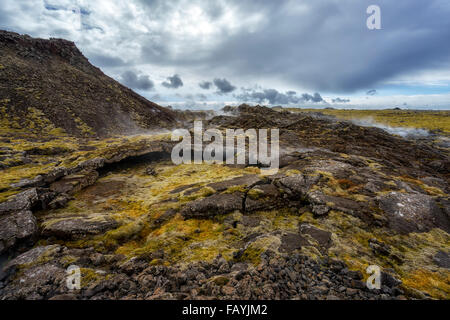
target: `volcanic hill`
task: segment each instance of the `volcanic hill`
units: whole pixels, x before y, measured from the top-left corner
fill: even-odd
[[[0,106],[2,122],[8,121],[18,131],[25,129],[37,132],[61,129],[69,134],[77,136],[106,136],[141,132],[146,129],[168,128],[174,124],[175,116],[173,112],[147,100],[106,75],[99,69],[90,64],[73,42],[61,39],[52,39],[48,40],[32,38],[28,36],[6,31],[0,31]]]

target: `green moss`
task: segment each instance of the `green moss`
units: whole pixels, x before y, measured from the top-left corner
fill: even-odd
[[[129,240],[135,237],[139,236],[139,235],[145,227],[145,223],[141,220],[137,220],[130,223],[126,225],[122,226],[117,229],[107,232],[105,236],[107,240],[108,239],[113,240],[121,242],[122,241]]]

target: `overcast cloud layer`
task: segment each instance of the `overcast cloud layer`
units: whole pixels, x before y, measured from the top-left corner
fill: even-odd
[[[357,106],[390,107],[404,105],[420,108],[449,108],[450,78],[450,2],[446,0],[323,0],[305,1],[283,0],[228,1],[172,0],[91,1],[83,0],[3,0],[0,9],[0,28],[41,37],[61,37],[74,41],[93,64],[102,68],[107,74],[149,98],[157,97],[160,103],[192,107],[198,102],[201,107],[244,101],[258,103],[307,106]],[[373,3],[381,7],[382,30],[368,30],[366,8]]]

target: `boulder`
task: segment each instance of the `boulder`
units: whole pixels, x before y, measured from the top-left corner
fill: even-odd
[[[119,223],[111,218],[108,217],[95,215],[90,217],[76,217],[59,220],[55,222],[44,223],[43,236],[52,237],[52,236],[63,239],[78,239],[87,235],[94,235],[103,233],[107,231],[118,227]]]
[[[3,269],[3,272],[7,273],[11,270],[17,267],[33,264],[39,260],[44,254],[46,255],[52,252],[56,252],[60,250],[62,246],[56,245],[49,245],[47,246],[40,246],[32,249],[18,256],[6,264]]]
[[[450,269],[450,257],[449,253],[443,251],[439,251],[433,258],[433,262],[438,266],[442,268]]]
[[[331,234],[332,233],[327,231],[319,229],[309,224],[301,224],[299,227],[299,231],[302,236],[308,235],[312,237],[322,248],[326,249],[330,248],[332,244]]]
[[[376,239],[369,239],[369,246],[375,254],[379,255],[388,256],[391,254],[391,250],[390,246],[386,245],[385,243],[381,242]]]
[[[313,213],[318,216],[324,215],[331,210],[336,210],[341,211],[353,215],[359,215],[365,208],[365,204],[349,199],[333,196],[326,195],[319,191],[312,191],[307,194],[306,197],[307,202],[309,202]]]
[[[306,238],[301,235],[297,233],[287,233],[281,237],[281,242],[280,249],[279,247],[280,252],[285,252],[289,253],[295,250],[299,250],[303,246],[309,246],[310,244]]]
[[[249,190],[245,199],[245,211],[250,212],[260,210],[270,210],[275,208],[281,205],[282,197],[277,187],[272,184],[265,184],[263,185],[258,185]]]
[[[0,254],[10,249],[19,243],[30,239],[34,237],[38,230],[36,219],[31,211],[24,210],[17,212],[13,213],[0,217]]]
[[[0,216],[10,213],[19,211],[28,210],[32,208],[39,200],[39,195],[37,190],[38,189],[34,188],[29,190],[24,191],[18,194],[12,199],[6,202],[0,203]]]
[[[209,197],[203,199],[199,199],[189,203],[182,209],[181,214],[186,218],[205,218],[217,215],[224,214],[238,210],[242,210],[243,204],[243,200],[244,196],[241,192],[237,192],[230,194],[216,194]]]
[[[11,184],[11,188],[25,188],[40,187],[44,185],[45,185],[44,177],[41,175],[39,175],[32,179],[23,179],[17,183],[15,183]]]
[[[293,194],[301,197],[305,197],[313,185],[317,184],[320,179],[320,175],[312,176],[308,176],[299,174],[280,179],[278,182],[280,185],[286,188]]]
[[[385,213],[388,220],[388,227],[400,233],[405,234],[413,232],[427,232],[434,228],[440,228],[447,232],[450,232],[450,219],[446,214],[436,203],[434,199],[430,196],[418,193],[408,193],[392,192],[377,198],[379,206]]]
[[[91,185],[95,183],[99,176],[98,172],[94,170],[90,171],[85,171],[80,173],[67,176],[55,182],[50,185],[50,190],[54,191],[61,194],[63,193],[68,195],[73,194],[81,190],[86,187]]]
[[[43,264],[40,264],[27,268],[22,272],[20,274],[13,284],[2,293],[3,299],[10,299],[19,300],[23,299],[34,300],[40,300],[47,299],[55,295],[68,290],[66,286],[66,270],[60,267],[50,263]]]

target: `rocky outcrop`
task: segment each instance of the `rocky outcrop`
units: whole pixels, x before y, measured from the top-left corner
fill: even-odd
[[[450,254],[446,252],[440,251],[433,257],[433,259],[434,263],[440,267],[448,269],[450,269]]]
[[[246,212],[252,212],[260,210],[271,210],[277,208],[282,207],[286,205],[286,201],[284,201],[281,193],[275,185],[270,183],[271,184],[263,184],[255,186],[249,190],[246,196],[243,210]]]
[[[92,170],[94,171],[88,171],[82,172],[75,174],[66,176],[63,178],[55,182],[50,185],[50,190],[51,190],[60,194],[66,194],[71,195],[95,183],[99,176],[98,171]]]
[[[8,201],[0,203],[0,216],[6,214],[15,212],[23,210],[30,210],[39,200],[39,196],[38,189],[34,188],[23,192],[17,195],[12,199]]]
[[[181,212],[182,216],[186,218],[205,218],[213,216],[232,212],[236,210],[242,210],[243,193],[238,192],[230,194],[218,194],[202,199],[196,200],[186,205]]]
[[[0,216],[0,254],[6,251],[20,243],[25,241],[30,240],[37,234],[38,229],[36,219],[31,211],[21,211],[12,213],[6,215]]]
[[[42,231],[43,235],[49,237],[54,237],[67,240],[74,239],[79,239],[88,235],[94,235],[103,233],[109,230],[117,228],[119,225],[115,220],[106,216],[98,215],[84,218],[79,217],[75,218],[64,218],[60,220],[47,222]]]
[[[450,233],[450,219],[441,208],[439,208],[432,197],[422,194],[415,193],[411,194],[395,192],[392,192],[384,196],[379,197],[378,199],[380,207],[386,214],[388,219],[389,227],[394,230],[401,233],[420,232],[425,232],[430,230],[433,228],[440,228]]]

